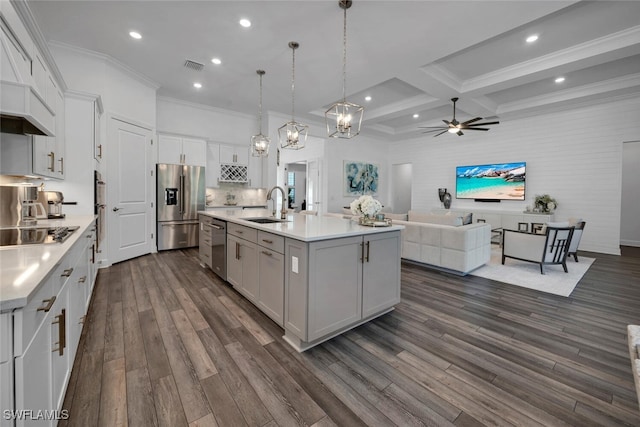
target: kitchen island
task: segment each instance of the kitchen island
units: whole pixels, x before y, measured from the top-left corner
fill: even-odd
[[[201,232],[208,216],[227,223],[226,255],[227,281],[285,330],[284,339],[298,351],[303,351],[344,332],[390,311],[400,300],[400,282],[401,226],[367,227],[350,220],[327,216],[288,214],[284,221],[265,223],[251,221],[272,217],[271,210],[254,210],[246,211],[201,211]]]

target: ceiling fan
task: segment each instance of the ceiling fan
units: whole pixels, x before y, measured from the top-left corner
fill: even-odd
[[[425,129],[431,129],[422,133],[439,132],[433,137],[436,137],[444,133],[448,132],[457,134],[459,136],[463,135],[462,130],[474,130],[487,131],[490,129],[477,126],[483,126],[499,124],[499,121],[479,123],[474,123],[482,119],[480,116],[461,123],[457,121],[456,116],[455,118],[457,97],[450,99],[453,103],[453,118],[451,121],[443,120],[446,126],[429,127],[418,127]]]

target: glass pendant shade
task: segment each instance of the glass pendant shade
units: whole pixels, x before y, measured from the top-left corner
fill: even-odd
[[[307,138],[308,130],[308,126],[295,121],[294,115],[295,109],[294,97],[295,91],[295,51],[300,45],[296,42],[293,41],[288,44],[292,51],[292,79],[291,83],[292,101],[292,111],[291,120],[278,129],[279,139],[281,148],[286,149],[292,149],[296,150],[304,148]]]
[[[262,77],[266,72],[263,70],[258,70],[256,71],[260,78],[260,91],[259,114],[259,133],[251,137],[251,155],[254,157],[267,157],[268,155],[270,143],[270,138],[262,134]]]
[[[352,0],[339,0],[339,6],[344,10],[343,55],[343,97],[341,102],[337,102],[330,107],[325,113],[328,137],[348,139],[355,137],[360,133],[361,125],[365,107],[346,101],[346,70],[347,56],[346,52],[347,40],[347,23],[346,10],[352,6]]]

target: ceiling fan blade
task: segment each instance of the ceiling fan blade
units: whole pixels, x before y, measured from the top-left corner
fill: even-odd
[[[471,119],[460,124],[464,126],[482,119],[482,117],[478,117]]]
[[[459,130],[459,131],[455,133],[459,136],[460,136],[464,135],[462,131]]]
[[[469,125],[467,126],[470,128],[476,126],[492,125],[499,124],[499,121],[494,121],[496,122],[491,122],[477,123]]]
[[[487,128],[483,128],[469,127],[471,128],[466,128],[466,130],[476,130],[487,131],[491,129]]]
[[[447,129],[444,129],[440,128],[438,129],[432,129],[423,131],[422,133],[429,133],[441,131],[447,131]]]
[[[427,127],[423,126],[419,126],[418,128],[425,129],[430,129],[428,128],[435,129],[448,129],[447,127],[439,126]]]
[[[449,131],[447,130],[443,130],[443,131],[433,136],[436,137],[445,133]]]
[[[442,121],[446,124],[447,124],[447,126],[451,125],[452,122],[450,122],[446,120],[443,119]]]

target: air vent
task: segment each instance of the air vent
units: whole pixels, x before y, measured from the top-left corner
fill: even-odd
[[[196,71],[202,71],[204,64],[199,63],[187,59],[184,64],[185,67]]]

